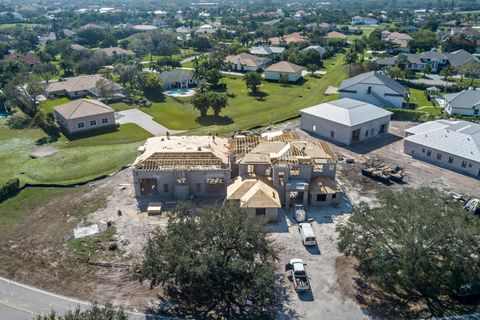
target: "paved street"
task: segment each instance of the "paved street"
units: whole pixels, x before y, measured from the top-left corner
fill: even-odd
[[[60,314],[77,307],[85,308],[89,306],[89,303],[58,295],[11,281],[0,277],[0,320],[33,320],[37,314],[46,314],[53,310]],[[159,317],[135,312],[129,312],[129,319],[132,320],[173,320],[174,318]]]
[[[166,135],[167,130],[168,131],[173,134],[174,132],[154,121],[151,116],[137,109],[130,109],[128,110],[120,111],[115,113],[116,121],[120,124],[130,123],[134,123],[141,127],[155,136]]]

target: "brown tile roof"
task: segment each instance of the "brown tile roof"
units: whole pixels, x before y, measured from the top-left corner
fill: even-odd
[[[249,67],[259,67],[265,62],[270,59],[255,56],[248,53],[239,53],[241,54],[227,56],[225,60],[230,63],[233,64],[237,64],[238,60],[240,61],[240,64]]]
[[[78,100],[74,100],[64,104],[58,105],[53,109],[61,115],[66,119],[76,119],[96,115],[104,114],[114,112],[112,108],[101,102],[97,100],[89,99],[80,99]]]
[[[341,39],[347,39],[347,36],[345,34],[335,31],[334,31],[327,33],[327,34],[325,38],[332,39],[336,39],[334,38]]]
[[[272,65],[265,69],[265,71],[276,72],[291,73],[295,73],[299,72],[304,69],[302,67],[287,61],[282,61]]]
[[[103,48],[98,50],[99,52],[103,52],[104,53],[108,56],[110,57],[115,55],[115,54],[120,56],[125,55],[132,55],[134,54],[132,51],[128,50],[118,47],[110,47],[108,48]]]
[[[298,32],[295,32],[290,34],[279,37],[274,37],[269,39],[270,43],[273,45],[287,44],[291,43],[300,42],[307,42],[307,39]]]
[[[99,80],[104,78],[98,75],[85,75],[87,76],[82,76],[67,78],[63,81],[53,82],[52,81],[46,89],[47,93],[67,92],[83,91],[87,91],[96,88],[96,84]]]

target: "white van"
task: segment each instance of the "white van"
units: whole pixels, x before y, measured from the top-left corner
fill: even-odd
[[[301,236],[303,245],[306,246],[315,246],[316,244],[316,240],[314,232],[312,226],[308,223],[300,223],[299,225],[299,229]]]

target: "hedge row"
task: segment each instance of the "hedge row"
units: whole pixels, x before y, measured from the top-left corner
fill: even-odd
[[[20,190],[20,184],[19,179],[15,178],[8,181],[0,188],[0,202],[2,202],[13,196],[15,196]]]

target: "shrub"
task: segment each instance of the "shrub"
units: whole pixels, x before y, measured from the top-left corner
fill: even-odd
[[[20,183],[18,178],[17,178],[7,181],[0,189],[0,202],[2,202],[15,195],[20,191]]]
[[[17,114],[12,116],[8,119],[6,123],[9,128],[12,129],[24,129],[30,126],[31,122],[31,119],[27,116],[23,114]]]

